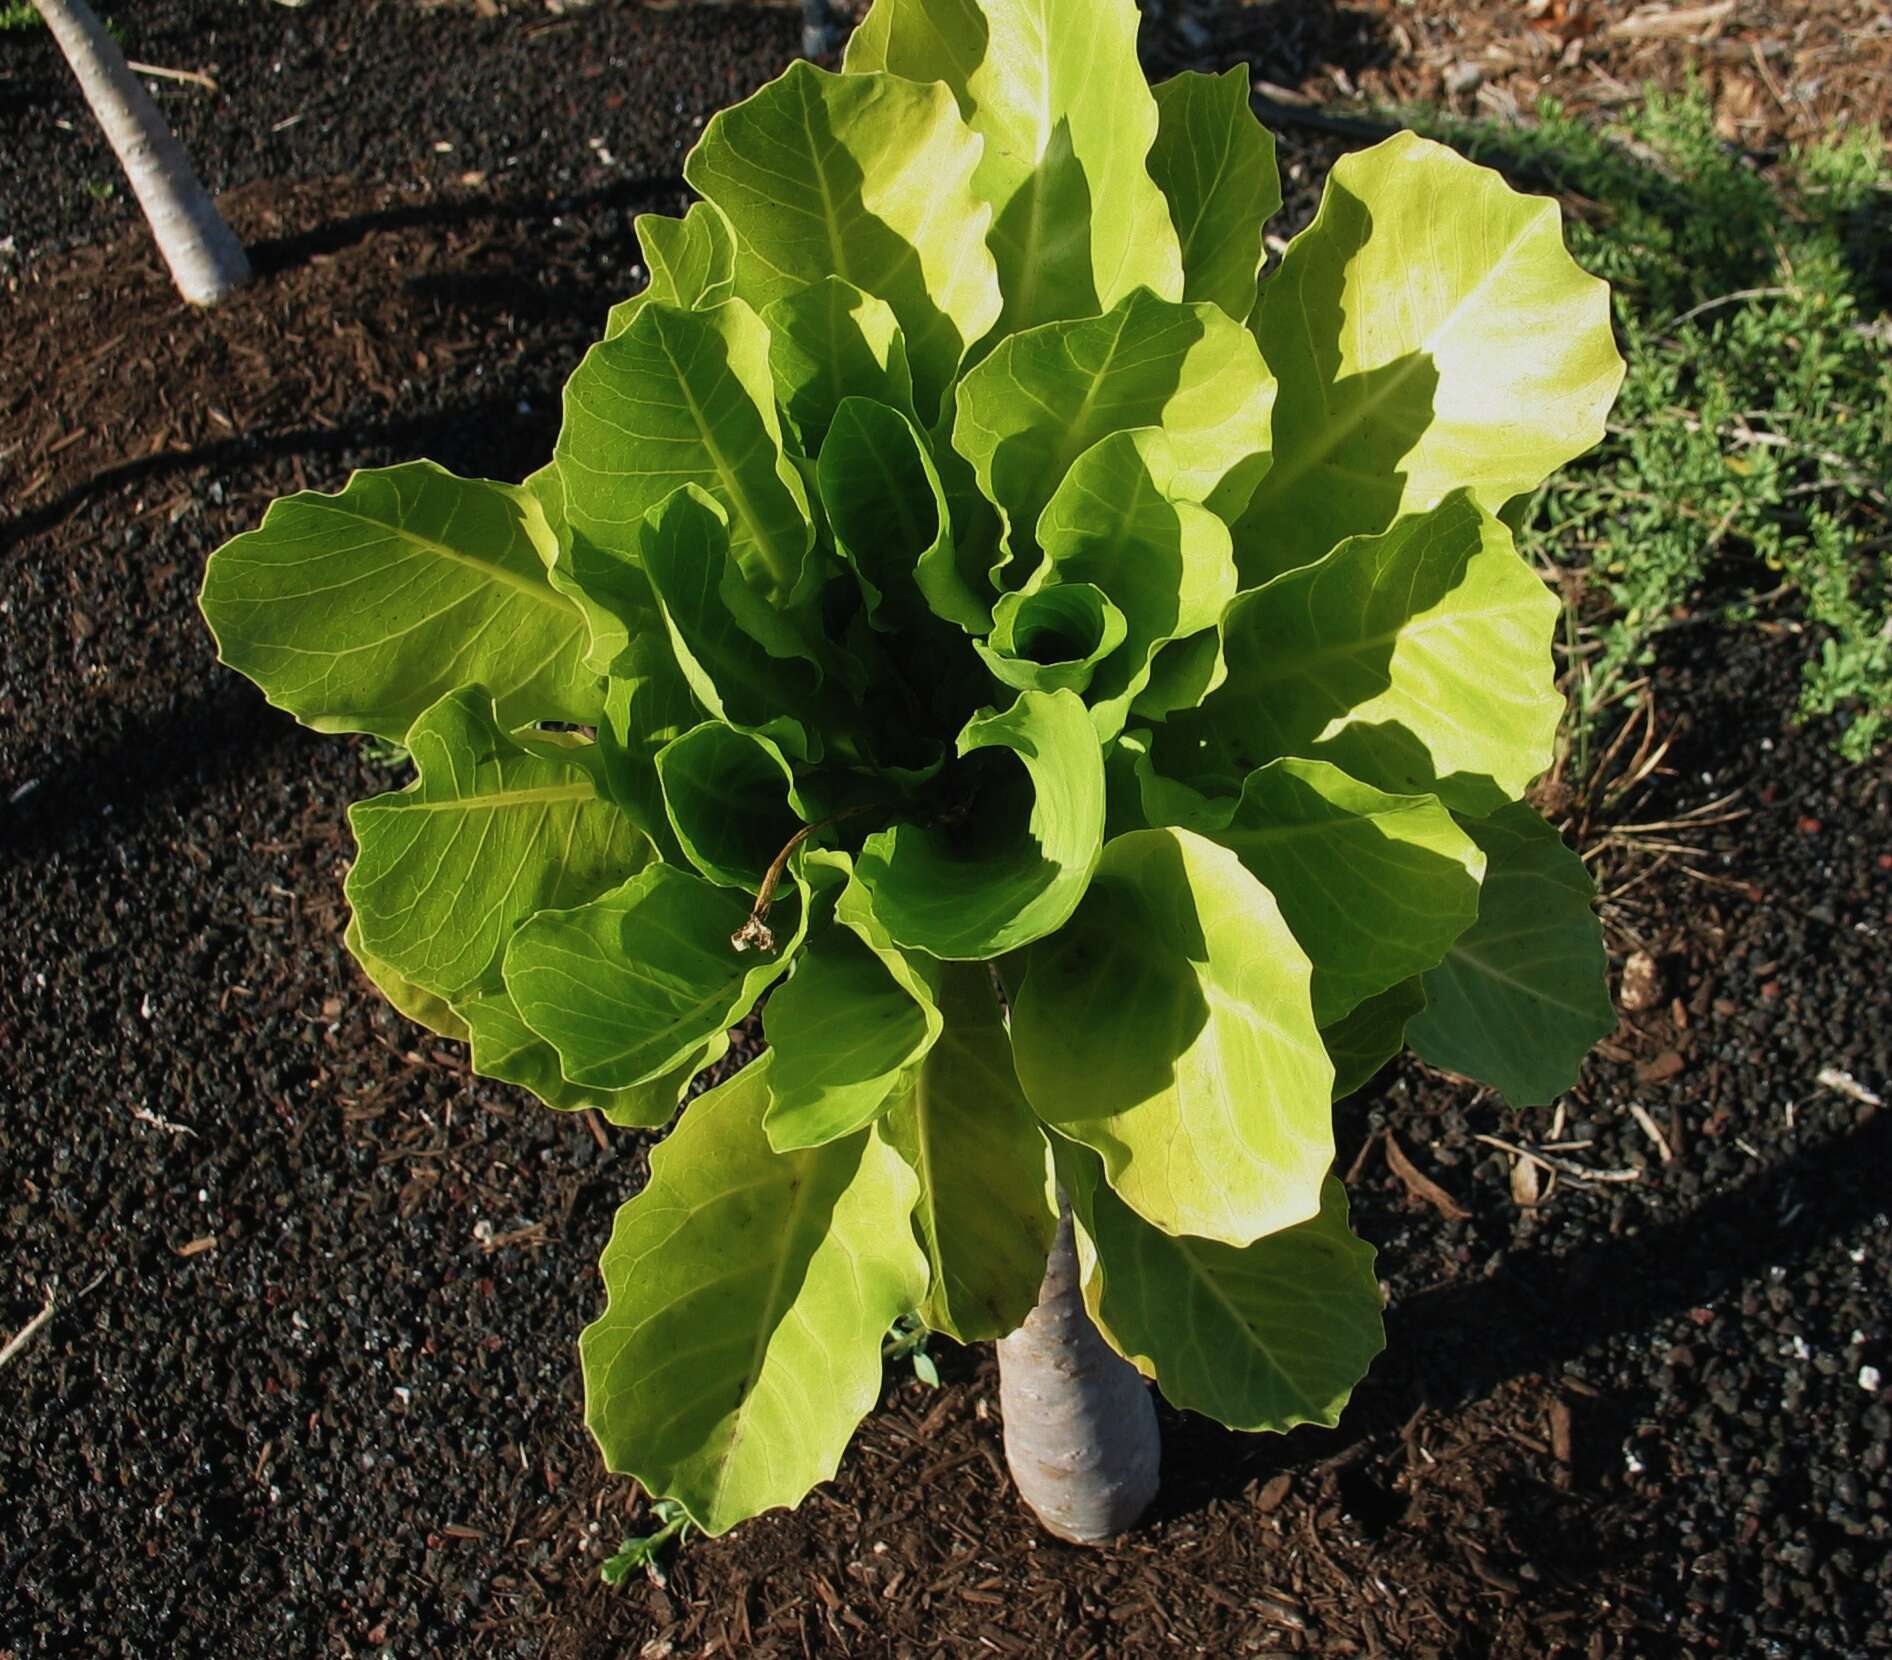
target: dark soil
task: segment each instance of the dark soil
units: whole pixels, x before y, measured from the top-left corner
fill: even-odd
[[[1645,951],[1663,983],[1593,1061],[1555,1124],[1410,1064],[1341,1108],[1359,1229],[1382,1249],[1391,1342],[1338,1431],[1253,1439],[1172,1413],[1158,1514],[1120,1547],[1080,1552],[1035,1535],[1004,1480],[990,1357],[949,1351],[939,1392],[896,1373],[836,1480],[802,1508],[687,1547],[663,1587],[598,1585],[595,1565],[644,1514],[629,1484],[602,1475],[580,1422],[574,1336],[599,1301],[593,1265],[615,1207],[641,1184],[646,1138],[545,1112],[389,1012],[341,952],[346,802],[399,781],[358,744],[299,732],[215,664],[192,602],[204,556],[282,491],[412,455],[515,478],[548,453],[560,386],[611,301],[637,285],[629,217],[678,199],[677,164],[701,117],[782,67],[797,35],[792,10],[622,10],[490,17],[333,0],[303,10],[162,0],[127,19],[134,57],[215,71],[225,96],[165,92],[264,273],[253,290],[209,316],[178,307],[140,235],[114,242],[84,181],[91,143],[44,38],[0,36],[0,219],[17,240],[0,313],[0,1231],[0,1340],[54,1309],[0,1373],[0,1655],[911,1655],[1866,1656],[1891,1652],[1892,1116],[1861,1099],[1892,1087],[1892,785],[1883,766],[1841,767],[1825,730],[1787,728],[1803,651],[1790,616],[1738,635],[1685,625],[1668,634],[1652,685],[1667,763],[1590,831],[1616,958]],[[1225,52],[1238,28],[1263,77],[1287,88],[1398,67],[1378,13],[1263,8],[1201,28],[1172,5],[1158,60]],[[1532,1191],[1485,1136],[1549,1151],[1572,1172]],[[1332,152],[1283,133],[1300,217]]]

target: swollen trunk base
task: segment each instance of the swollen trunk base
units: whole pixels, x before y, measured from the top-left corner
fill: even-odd
[[[1020,1328],[997,1343],[1006,1457],[1021,1495],[1048,1531],[1073,1543],[1102,1543],[1134,1525],[1153,1498],[1158,1484],[1160,1444],[1153,1403],[1141,1374],[1104,1342],[1084,1307],[1068,1207],[1060,1222],[1037,1304]]]

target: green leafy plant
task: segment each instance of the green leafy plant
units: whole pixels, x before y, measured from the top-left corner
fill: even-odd
[[[581,1339],[589,1424],[607,1460],[715,1534],[826,1479],[882,1386],[883,1338],[904,1315],[967,1343],[1013,1333],[1060,1275],[1082,1293],[1052,1324],[1094,1327],[1175,1401],[1247,1430],[1332,1422],[1382,1343],[1378,1284],[1334,1177],[1331,1104],[1412,1040],[1422,1054],[1531,1104],[1559,1092],[1612,1018],[1583,868],[1521,797],[1553,755],[1555,599],[1516,552],[1499,510],[1596,440],[1620,375],[1603,287],[1569,259],[1554,206],[1411,134],[1339,162],[1319,215],[1262,283],[1262,224],[1280,203],[1271,138],[1253,119],[1243,72],[1143,82],[1131,0],[876,0],[835,75],[802,63],[710,122],[684,169],[701,201],[637,224],[652,275],[571,377],[554,461],[520,486],[457,478],[425,462],[357,474],[338,495],[292,495],[211,559],[202,602],[224,659],[307,725],[404,744],[417,780],[355,807],[349,948],[409,1016],[471,1045],[475,1069],[625,1126],[664,1126],[762,999],[767,1052],[684,1109],[602,1254],[608,1306]]]
[[[599,1575],[604,1583],[615,1585],[640,1567],[660,1586],[668,1582],[660,1559],[666,1547],[680,1549],[690,1536],[692,1524],[682,1505],[675,1500],[659,1499],[652,1504],[652,1517],[659,1525],[648,1533],[623,1539],[617,1552],[600,1564]]]

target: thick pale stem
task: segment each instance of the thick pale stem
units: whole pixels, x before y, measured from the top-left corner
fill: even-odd
[[[183,297],[193,304],[211,305],[248,281],[252,272],[243,250],[197,177],[189,161],[117,45],[84,0],[34,0],[80,84],[88,104],[112,146],[147,217],[160,250]]]
[[[1006,1458],[1022,1496],[1049,1532],[1075,1543],[1100,1543],[1126,1531],[1140,1517],[1158,1490],[1160,1443],[1153,1402],[1142,1376],[1103,1340],[1084,1307],[1070,1211],[1065,1207],[1036,1306],[1019,1329],[997,1343]]]

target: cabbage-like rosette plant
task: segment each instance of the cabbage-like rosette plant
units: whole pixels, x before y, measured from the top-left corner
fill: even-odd
[[[1333,1163],[1332,1106],[1406,1043],[1522,1105],[1548,1101],[1612,1022],[1588,878],[1523,795],[1553,756],[1555,598],[1516,551],[1500,510],[1598,438],[1620,375],[1602,287],[1566,255],[1556,209],[1434,143],[1403,134],[1336,163],[1318,215],[1263,279],[1263,224],[1281,202],[1271,139],[1251,114],[1245,71],[1144,83],[1131,0],[875,0],[836,74],[802,62],[708,124],[684,169],[699,198],[683,217],[639,219],[650,285],[617,309],[569,382],[554,461],[522,486],[459,478],[425,462],[358,473],[338,493],[291,495],[211,559],[202,602],[224,658],[305,724],[404,743],[416,780],[355,807],[349,949],[404,1014],[471,1047],[476,1070],[626,1126],[664,1126],[765,994],[766,1054],[687,1107],[602,1255],[608,1305],[581,1342],[589,1422],[606,1458],[714,1534],[827,1478],[880,1386],[882,1334],[905,1312],[965,1342],[1004,1335],[1031,1310],[1066,1195],[1093,1320],[1174,1401],[1246,1430],[1332,1422],[1383,1341],[1371,1250],[1352,1235]]]

